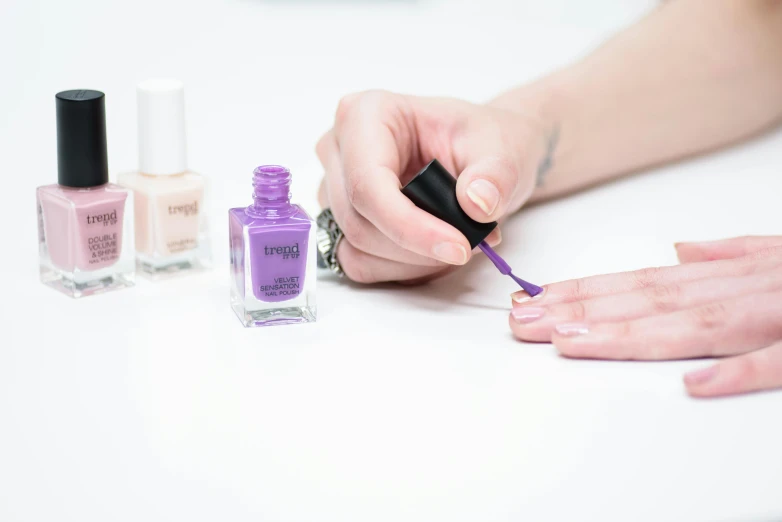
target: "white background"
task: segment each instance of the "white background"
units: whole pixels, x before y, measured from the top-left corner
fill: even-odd
[[[655,2],[615,0],[533,2],[520,0],[372,2],[221,0],[70,0],[0,0],[0,150],[2,154],[0,350],[0,521],[346,521],[767,520],[782,518],[782,392],[698,402],[685,396],[680,375],[709,362],[629,363],[565,360],[549,346],[514,342],[506,325],[512,284],[481,257],[453,276],[424,288],[356,287],[324,278],[319,285],[317,324],[244,330],[228,305],[226,208],[250,204],[252,168],[261,163],[284,163],[294,171],[294,197],[316,214],[315,191],[321,172],[313,151],[318,136],[328,128],[338,99],[347,92],[373,88],[483,100],[583,55],[614,31],[641,16]],[[38,284],[34,187],[56,182],[54,93],[75,87],[106,91],[111,172],[135,168],[135,83],[151,76],[174,76],[186,82],[191,166],[212,179],[211,219],[216,267],[213,272],[75,301]],[[781,232],[782,134],[777,132],[731,151],[665,168],[523,212],[506,224],[501,252],[520,276],[542,283],[598,273],[674,263],[673,241]]]

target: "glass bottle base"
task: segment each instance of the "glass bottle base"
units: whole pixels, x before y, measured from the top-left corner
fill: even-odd
[[[284,307],[259,310],[247,310],[240,298],[232,296],[231,303],[232,308],[241,322],[246,327],[259,327],[303,323],[316,322],[316,307],[302,306]]]
[[[136,266],[137,272],[150,279],[160,279],[183,274],[211,269],[211,263],[196,257],[165,260],[147,260],[142,257],[138,257],[136,261]]]
[[[76,275],[53,268],[42,266],[40,270],[40,279],[42,283],[60,292],[73,298],[79,298],[134,286],[134,273],[107,273],[103,276],[97,272],[92,278],[82,280]]]

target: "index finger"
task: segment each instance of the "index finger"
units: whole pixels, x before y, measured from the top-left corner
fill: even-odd
[[[523,292],[516,292],[512,297],[516,304],[525,304],[532,302],[545,305],[581,301],[612,294],[630,292],[646,288],[710,278],[732,276],[742,276],[760,273],[782,266],[782,247],[774,247],[739,258],[719,261],[711,261],[657,268],[649,268],[628,272],[594,276],[546,285],[544,293],[532,298]]]
[[[466,238],[455,228],[420,209],[401,193],[400,174],[409,161],[412,149],[417,146],[412,130],[406,128],[410,108],[405,106],[405,100],[384,93],[373,93],[363,96],[348,108],[342,110],[335,129],[341,156],[346,192],[353,207],[385,235],[402,248],[451,264],[460,265],[466,263],[470,256],[470,245]]]

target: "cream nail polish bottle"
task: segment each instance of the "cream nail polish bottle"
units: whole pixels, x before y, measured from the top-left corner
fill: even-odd
[[[204,177],[187,169],[183,84],[178,80],[154,79],[142,82],[137,86],[139,171],[119,175],[119,184],[134,191],[135,205],[136,269],[141,273],[153,277],[185,271],[207,268],[212,264],[204,202],[206,185]]]

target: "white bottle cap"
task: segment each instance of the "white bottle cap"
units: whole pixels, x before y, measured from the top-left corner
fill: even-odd
[[[137,89],[139,169],[141,173],[155,175],[171,175],[183,173],[187,170],[186,155],[186,141],[184,107],[184,87],[181,81],[169,79],[152,79],[139,83]]]

